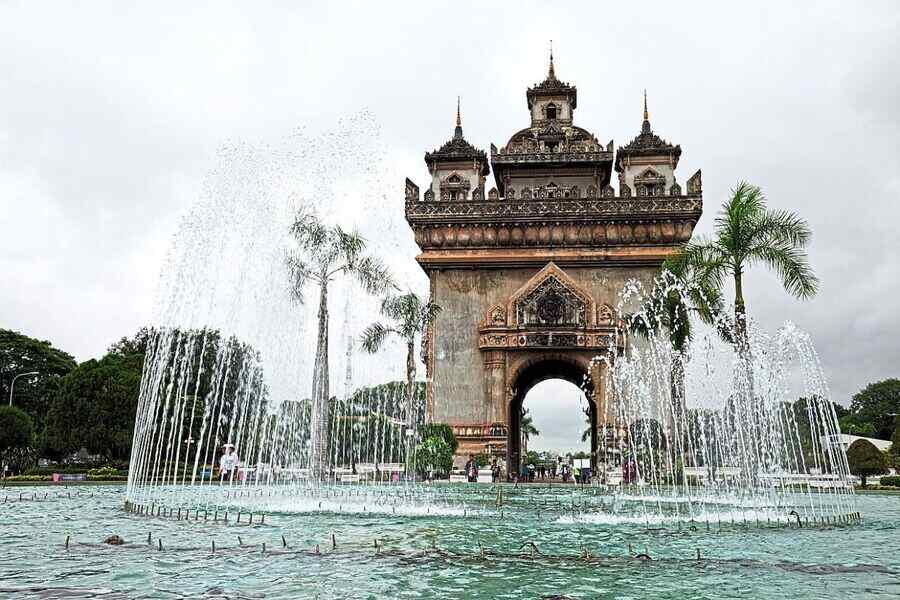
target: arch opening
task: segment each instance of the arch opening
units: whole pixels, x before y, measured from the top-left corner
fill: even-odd
[[[547,402],[570,414],[573,426],[567,436],[571,438],[571,447],[584,446],[589,452],[591,469],[595,468],[597,444],[597,412],[593,397],[593,391],[585,368],[577,362],[554,358],[535,361],[521,370],[515,378],[512,387],[512,396],[508,408],[507,471],[511,478],[522,473],[522,467],[526,464],[526,442],[523,438],[522,420],[527,400],[533,390],[547,387],[544,382],[549,384],[551,390],[562,391],[555,399],[552,394]],[[582,444],[581,436],[585,428],[589,429],[588,439]],[[564,452],[567,448],[559,448]]]

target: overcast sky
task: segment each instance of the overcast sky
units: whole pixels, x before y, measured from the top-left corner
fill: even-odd
[[[528,122],[524,90],[545,76],[548,40],[554,39],[557,75],[579,87],[576,122],[604,141],[626,144],[639,131],[642,90],[647,87],[655,132],[682,146],[680,182],[702,167],[706,211],[697,231],[710,232],[716,208],[742,177],[763,187],[773,206],[794,210],[809,220],[814,233],[810,259],[823,284],[817,298],[803,303],[787,298],[772,276],[756,269],[745,278],[749,311],[772,329],[788,318],[813,334],[836,400],[845,403],[865,383],[900,374],[897,217],[900,212],[900,4],[895,2],[793,3],[658,3],[647,1],[632,3],[410,3],[318,3],[310,9],[299,3],[145,3],[138,9],[122,3],[1,2],[0,15],[0,326],[49,340],[80,360],[100,356],[111,342],[149,322],[161,263],[177,225],[197,197],[222,145],[235,140],[258,143],[280,138],[298,126],[329,122],[366,108],[380,121],[390,163],[423,185],[428,175],[421,155],[450,138],[457,94],[462,97],[465,137],[482,148],[501,143]],[[549,448],[573,441],[581,431],[581,413],[552,409],[566,388],[549,386],[530,405]],[[402,180],[396,181],[396,218],[402,225]]]

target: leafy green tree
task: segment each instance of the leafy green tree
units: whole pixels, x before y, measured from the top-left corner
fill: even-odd
[[[123,337],[115,343],[109,346],[106,352],[123,356],[133,354],[146,354],[148,345],[153,337],[158,333],[154,328],[142,327],[131,337]]]
[[[363,349],[369,353],[375,353],[381,348],[388,337],[395,335],[401,338],[407,347],[406,366],[407,397],[406,420],[408,428],[414,426],[415,405],[414,400],[414,382],[416,374],[416,361],[415,352],[417,337],[423,334],[441,311],[441,307],[430,301],[425,301],[413,292],[400,295],[386,297],[382,302],[380,312],[392,322],[386,325],[380,322],[371,323],[363,332],[361,341]],[[430,418],[426,410],[426,420]]]
[[[678,259],[689,264],[696,271],[696,277],[710,287],[721,289],[726,278],[732,278],[735,286],[734,323],[737,348],[740,355],[747,358],[749,351],[749,341],[747,337],[746,302],[744,297],[743,276],[750,267],[760,263],[776,272],[789,294],[802,299],[813,297],[818,290],[818,280],[811,268],[805,249],[811,238],[811,231],[806,221],[790,211],[768,209],[766,199],[759,187],[740,181],[717,217],[714,238],[687,243]]]
[[[900,412],[900,379],[892,378],[870,384],[853,396],[850,405],[850,410],[854,423],[863,426],[867,424],[871,425],[871,433],[874,437],[885,440],[890,439],[895,427],[895,418]]]
[[[318,288],[319,295],[318,316],[318,331],[312,381],[311,466],[320,477],[326,472],[328,459],[327,436],[328,421],[326,415],[329,393],[328,329],[329,325],[328,300],[329,285],[337,278],[345,275],[354,277],[368,294],[381,294],[393,286],[393,281],[387,269],[379,259],[365,254],[366,242],[358,232],[346,232],[339,226],[326,226],[313,214],[300,212],[289,230],[297,243],[297,249],[288,253],[287,263],[292,275],[292,295],[299,302],[304,301],[306,288],[310,283]]]
[[[425,439],[429,437],[439,437],[445,441],[451,449],[454,455],[458,449],[459,443],[454,434],[451,426],[443,423],[429,423],[420,428],[419,433],[421,438]]]
[[[29,416],[22,410],[16,407],[4,406],[0,405],[0,465],[5,469],[8,465],[15,473],[25,465],[20,464],[24,452],[31,446],[34,434],[32,422]]]
[[[435,476],[446,476],[452,468],[454,453],[450,446],[442,437],[436,436],[429,436],[422,441],[415,449],[415,463],[417,472],[421,475],[431,474]]]
[[[863,439],[858,439],[851,444],[847,450],[847,457],[851,473],[860,477],[864,488],[868,476],[881,474],[887,472],[887,461],[885,455],[873,444],[867,440]]]
[[[76,363],[72,356],[54,347],[51,342],[35,339],[10,330],[0,329],[0,398],[3,404],[9,403],[11,380],[19,373],[38,372],[37,376],[21,377],[15,383],[13,404],[26,412],[32,420],[35,431],[39,432],[43,429],[45,416],[56,384],[61,377],[76,367]]]
[[[116,354],[108,354],[100,360],[90,360],[83,363],[63,378],[55,395],[47,419],[47,444],[59,454],[68,454],[84,448],[92,454],[98,454],[109,460],[127,460],[130,454],[143,362],[144,354],[131,354],[124,356]]]

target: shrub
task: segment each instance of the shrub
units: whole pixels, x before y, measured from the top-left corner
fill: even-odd
[[[858,439],[849,446],[847,453],[847,457],[851,472],[861,478],[863,487],[866,487],[866,480],[868,476],[887,472],[887,461],[885,455],[880,451],[870,442],[864,439]]]
[[[101,479],[109,477],[117,477],[122,475],[119,470],[113,467],[109,466],[104,466],[99,468],[94,469],[90,469],[87,473],[89,478],[97,479]]]
[[[881,477],[880,485],[885,486],[896,487],[900,488],[900,476],[889,476],[887,477]]]
[[[452,453],[456,453],[459,444],[455,437],[452,429],[449,425],[442,423],[433,423],[422,426],[419,430],[420,436],[422,440],[426,440],[431,437],[438,437],[444,440],[450,448]]]
[[[416,470],[421,474],[427,474],[430,470],[434,476],[443,476],[449,473],[452,467],[453,459],[453,453],[449,444],[442,437],[432,436],[427,438],[420,444],[416,448],[415,452]]]

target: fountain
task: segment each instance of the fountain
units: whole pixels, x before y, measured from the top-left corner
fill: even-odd
[[[287,258],[299,249],[290,229],[298,210],[331,221],[369,221],[373,252],[386,254],[398,247],[382,207],[361,206],[359,190],[380,190],[383,166],[371,161],[378,145],[371,118],[364,115],[341,125],[341,135],[294,134],[283,146],[260,148],[241,145],[225,149],[200,201],[181,226],[162,274],[154,333],[147,348],[125,505],[135,512],[225,519],[248,512],[330,512],[492,517],[523,509],[555,513],[559,519],[604,523],[671,524],[749,523],[840,522],[856,512],[845,452],[834,440],[839,431],[822,371],[809,337],[790,323],[772,335],[750,322],[748,360],[738,360],[726,332],[734,325],[722,317],[710,328],[697,324],[691,343],[676,352],[667,331],[648,311],[676,293],[690,314],[693,293],[671,277],[663,274],[652,291],[633,280],[622,291],[618,308],[626,350],[610,366],[604,401],[608,413],[600,433],[603,468],[593,486],[511,494],[480,486],[450,486],[417,481],[409,452],[416,426],[424,422],[424,393],[417,388],[414,407],[407,407],[405,385],[396,382],[403,360],[367,359],[354,349],[364,323],[372,320],[378,302],[349,277],[333,281],[328,291],[339,311],[331,345],[332,369],[323,371],[315,304],[296,302],[296,264]],[[225,446],[235,452],[234,468],[218,469]],[[648,325],[640,339],[630,329],[640,319]]]

